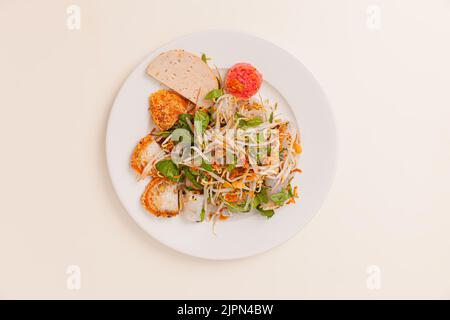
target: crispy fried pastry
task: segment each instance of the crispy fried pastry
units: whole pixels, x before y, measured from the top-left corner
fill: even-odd
[[[169,129],[178,121],[179,115],[186,112],[188,107],[188,100],[187,100],[175,92],[170,90],[163,89],[156,92],[151,95],[149,99],[149,109],[154,123],[158,126],[160,130],[164,131]]]
[[[178,192],[177,183],[176,183],[164,178],[154,178],[147,186],[144,192],[141,197],[141,202],[145,209],[151,213],[158,217],[172,217],[178,215],[179,211],[178,202]]]

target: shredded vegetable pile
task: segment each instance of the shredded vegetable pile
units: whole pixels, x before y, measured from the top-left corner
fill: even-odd
[[[189,192],[203,195],[200,221],[209,220],[226,219],[234,214],[250,212],[253,208],[262,215],[269,218],[273,216],[276,209],[294,202],[298,196],[297,187],[293,187],[291,183],[295,173],[300,171],[297,167],[297,157],[302,152],[299,133],[290,123],[279,116],[277,104],[261,98],[244,100],[226,93],[220,88],[211,92],[206,97],[214,102],[212,106],[206,109],[192,104],[187,112],[180,115],[177,123],[169,130],[152,132],[161,149],[143,171],[144,175],[166,178],[177,183],[179,192]],[[183,203],[179,201],[180,211]]]
[[[138,174],[140,179],[152,178],[141,196],[141,203],[146,210],[157,217],[173,217],[180,214],[190,221],[196,222],[225,220],[231,216],[255,211],[270,219],[278,208],[295,202],[298,197],[298,189],[293,184],[294,175],[302,171],[297,168],[298,157],[302,151],[299,134],[294,124],[281,116],[277,103],[263,98],[258,94],[263,84],[263,76],[251,63],[239,62],[228,68],[224,80],[216,66],[213,70],[208,63],[209,59],[204,53],[201,57],[183,50],[171,50],[157,56],[149,65],[145,72],[168,88],[151,93],[149,100],[149,111],[156,128],[140,140],[133,151],[130,166]]]

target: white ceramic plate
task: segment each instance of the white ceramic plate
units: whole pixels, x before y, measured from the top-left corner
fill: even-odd
[[[330,187],[334,175],[336,160],[336,130],[332,114],[324,92],[308,70],[293,56],[271,43],[253,36],[227,31],[212,31],[192,34],[176,39],[149,54],[145,60],[135,68],[123,85],[116,98],[110,114],[107,130],[106,143],[107,162],[112,182],[120,200],[133,219],[151,236],[169,247],[189,255],[209,259],[232,259],[250,256],[266,251],[288,240],[301,230],[318,211],[323,202]],[[131,154],[138,141],[154,127],[148,112],[148,98],[151,93],[161,88],[159,83],[145,74],[146,65],[160,53],[171,49],[182,49],[198,54],[205,53],[214,60],[209,62],[221,68],[227,68],[238,62],[250,62],[263,74],[264,83],[260,92],[263,97],[278,100],[281,114],[296,124],[300,130],[303,150],[298,166],[304,171],[293,182],[299,186],[300,200],[294,205],[289,205],[277,210],[271,220],[253,213],[244,217],[216,223],[216,235],[212,234],[212,223],[192,223],[179,216],[171,219],[156,218],[141,208],[140,197],[148,181],[137,182],[136,175],[130,168],[129,163]]]

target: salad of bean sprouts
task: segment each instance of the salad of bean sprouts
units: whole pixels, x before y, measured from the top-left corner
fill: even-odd
[[[302,172],[297,167],[298,157],[302,151],[299,133],[293,123],[279,115],[278,104],[255,95],[261,85],[262,77],[253,66],[241,63],[230,69],[224,82],[217,74],[217,87],[206,94],[203,99],[210,102],[208,107],[185,99],[175,91],[163,90],[153,93],[150,98],[151,114],[158,126],[147,137],[142,139],[134,152],[131,165],[142,180],[150,176],[153,180],[149,185],[141,200],[147,210],[158,216],[171,217],[179,213],[196,222],[224,220],[233,215],[254,211],[270,219],[278,208],[295,202],[298,197],[298,187],[291,184],[294,174]],[[178,203],[172,207],[169,200],[170,196],[169,189]],[[170,113],[163,113],[170,108]],[[159,207],[154,209],[157,202]]]

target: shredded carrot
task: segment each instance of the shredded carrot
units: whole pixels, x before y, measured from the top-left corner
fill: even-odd
[[[302,150],[302,148],[298,142],[296,142],[298,141],[294,142],[293,147],[295,151],[298,155],[301,154]]]
[[[240,181],[234,181],[232,184],[233,188],[239,189],[243,189],[245,186],[245,184]]]
[[[242,175],[244,172],[243,168],[236,168],[232,170],[230,174],[230,178],[233,179],[237,177]]]
[[[238,195],[235,193],[229,193],[224,196],[225,200],[231,203],[234,203],[238,201]]]
[[[231,185],[228,181],[225,181],[222,186],[225,188],[231,188],[232,187],[232,183]]]

